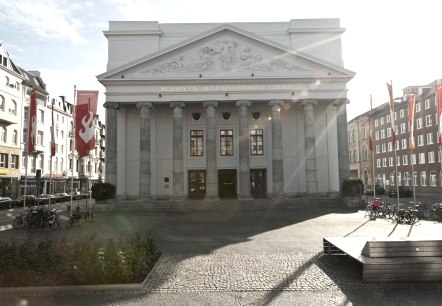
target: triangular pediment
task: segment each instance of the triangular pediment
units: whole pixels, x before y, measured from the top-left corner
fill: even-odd
[[[313,77],[353,77],[354,73],[342,67],[313,57],[256,35],[228,25],[223,25],[187,40],[107,72],[98,76],[99,80],[120,78],[141,80],[140,79],[188,78],[207,77],[225,78],[248,77],[292,77],[296,78]]]

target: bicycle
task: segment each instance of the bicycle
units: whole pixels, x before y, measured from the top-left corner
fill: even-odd
[[[27,207],[25,208],[27,212],[24,214],[20,213],[20,215],[15,218],[13,222],[13,228],[16,229],[20,229],[24,227],[27,227],[28,225],[27,219],[28,219],[30,212],[29,208]]]

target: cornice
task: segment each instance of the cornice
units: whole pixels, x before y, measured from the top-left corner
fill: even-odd
[[[346,82],[350,78],[346,77],[332,77],[334,78],[326,77],[290,78],[281,78],[269,78],[253,79],[249,78],[245,79],[221,79],[215,78],[199,79],[176,79],[172,80],[168,79],[149,80],[137,79],[104,79],[99,81],[104,85],[117,86],[144,86],[148,85],[157,86],[165,86],[170,85],[174,86],[179,85],[207,85],[215,83],[218,85],[233,85],[256,84],[310,84],[319,81],[323,84],[329,84]]]

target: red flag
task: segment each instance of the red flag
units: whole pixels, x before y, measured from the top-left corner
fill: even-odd
[[[437,109],[438,115],[438,131],[439,143],[442,144],[442,84],[438,84],[437,87],[437,99],[438,111]]]
[[[368,146],[370,151],[373,151],[373,139],[372,135],[373,125],[373,120],[372,103],[372,97],[370,94],[370,116],[369,131],[369,135]]]
[[[28,147],[28,153],[32,153],[35,151],[36,133],[36,127],[37,129],[36,121],[37,123],[36,116],[36,95],[35,88],[33,88],[31,92],[30,103],[29,117],[28,132],[28,143],[27,141]]]
[[[387,86],[389,94],[389,98],[390,114],[390,118],[392,129],[392,137],[393,145],[395,146],[395,131],[394,112],[394,107],[393,98],[392,85],[387,83]]]
[[[77,91],[77,98],[75,128],[75,133],[76,149],[78,152],[80,157],[88,156],[90,150],[94,149],[95,145],[95,121],[97,105],[98,95],[98,91]]]
[[[409,97],[408,106],[409,117],[410,131],[410,146],[411,150],[414,150],[415,148],[414,129],[414,122],[415,102],[415,97],[416,96],[412,95]]]
[[[54,109],[55,99],[52,99],[52,122],[51,139],[51,156],[55,156],[56,150],[55,139],[54,122]]]

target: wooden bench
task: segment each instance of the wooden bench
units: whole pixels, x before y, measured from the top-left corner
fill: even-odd
[[[414,282],[437,282],[442,281],[442,240],[403,240],[383,239],[381,240],[358,237],[329,237],[323,239],[324,243],[324,254],[329,255],[348,255],[361,262],[363,266],[362,281],[368,283]]]

